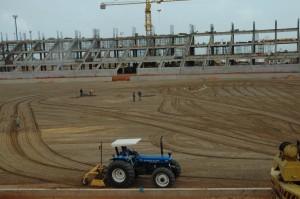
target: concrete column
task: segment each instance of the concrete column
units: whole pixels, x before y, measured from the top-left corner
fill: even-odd
[[[174,48],[170,48],[171,57],[172,56],[173,56],[175,52]],[[173,36],[171,40],[171,45],[174,45],[175,44],[175,40]]]
[[[82,48],[82,42],[80,40],[79,45],[79,46],[80,51]],[[79,59],[82,59],[82,51],[81,51],[79,53]]]
[[[234,36],[235,38],[234,31],[234,25],[232,22],[231,33],[231,54],[234,54],[234,47],[235,39]]]
[[[298,38],[298,52],[299,54],[298,59],[298,63],[300,63],[300,20],[298,17],[298,23],[297,27],[298,31],[297,30]]]
[[[211,36],[210,37],[209,43],[210,53],[208,54],[213,55],[215,54],[214,49],[216,49],[212,46],[211,48],[211,45],[214,45],[214,28],[213,24],[211,24],[210,29]],[[214,64],[214,60],[209,60],[209,61],[208,65],[211,66],[215,65]]]
[[[45,51],[46,47],[45,49],[45,43],[43,41],[42,49]],[[44,53],[43,56],[44,59],[46,57],[46,53]]]
[[[232,23],[231,26],[231,34],[230,49],[230,54],[233,55],[234,53],[234,49],[235,49],[234,45],[235,41],[234,28],[234,23]],[[227,61],[226,65],[233,65],[234,63],[234,61],[229,59],[227,59]]]
[[[275,20],[275,33],[274,31],[275,35],[275,42],[274,40],[275,44],[275,62],[277,66],[277,20]]]
[[[255,41],[256,43],[255,38],[256,33],[255,28],[256,30],[255,24],[255,20],[253,23],[253,30],[252,41],[252,45],[251,49],[252,47],[251,51],[253,55],[256,51],[256,50],[255,47],[256,49]],[[255,59],[252,59],[251,61],[251,65],[255,65]]]

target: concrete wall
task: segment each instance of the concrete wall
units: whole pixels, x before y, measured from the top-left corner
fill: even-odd
[[[237,78],[241,79],[258,78],[286,78],[292,76],[300,77],[300,65],[298,64],[293,65],[282,65],[244,66],[221,66],[195,67],[173,68],[144,68],[138,69],[138,76],[134,76],[130,77],[130,81],[153,80],[169,80],[192,79],[196,79],[203,78],[207,79],[222,78]]]
[[[193,67],[171,68],[141,68],[137,69],[137,76],[130,77],[130,80],[136,81],[137,80],[171,80],[180,79],[203,78],[270,78],[275,77],[282,78],[290,75],[297,76],[298,73],[300,73],[300,64],[290,65],[274,65],[252,66],[209,66],[205,67],[199,66]],[[3,80],[16,79],[33,79],[48,78],[52,79],[59,78],[75,78],[98,77],[107,77],[107,78],[99,79],[101,81],[112,81],[111,77],[118,75],[116,69],[100,69],[98,70],[74,70],[50,71],[28,72],[1,72],[0,77],[1,83]],[[49,82],[49,79],[44,81]]]
[[[290,72],[295,73],[293,72],[299,73],[300,71],[300,64],[289,64],[287,65],[265,65],[257,66],[259,65],[252,66],[246,65],[248,66],[208,66],[204,67],[200,66],[193,67],[171,68],[141,68],[137,69],[137,74],[140,75],[164,75],[168,74],[173,75],[200,74],[221,73],[261,73],[266,72],[270,73],[283,72]]]
[[[79,77],[75,78],[69,77],[71,78],[50,78],[32,79],[6,79],[0,80],[0,84],[12,84],[29,83],[58,83],[77,82],[110,82],[112,81],[112,77]]]
[[[164,80],[182,80],[203,79],[264,79],[279,78],[283,78],[296,77],[300,78],[300,73],[259,73],[255,74],[209,74],[189,75],[163,75],[149,76],[151,75],[143,76],[132,76],[130,77],[130,81],[143,81]]]
[[[56,77],[54,78],[63,77],[104,77],[113,76],[117,75],[117,71],[114,69],[101,69],[97,70],[67,70],[49,71],[29,72],[1,72],[0,75],[0,79],[25,79],[44,78],[51,78]]]
[[[270,188],[213,188],[209,189],[145,189],[142,191],[139,189],[51,189],[28,189],[8,190],[0,190],[0,199],[17,199],[21,198],[26,199],[54,198],[65,199],[109,199],[188,199],[211,198],[233,198],[240,199],[245,198],[252,199],[263,199],[270,198],[271,194]]]

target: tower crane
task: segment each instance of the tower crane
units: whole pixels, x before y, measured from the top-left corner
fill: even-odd
[[[107,2],[102,2],[100,5],[100,9],[106,9],[106,6],[124,5],[137,4],[144,4],[146,5],[145,12],[145,26],[146,34],[147,36],[152,35],[152,30],[153,24],[152,26],[151,8],[151,4],[156,3],[158,4],[166,2],[184,1],[190,1],[188,0],[146,0],[142,1],[127,1],[121,2],[117,1]]]

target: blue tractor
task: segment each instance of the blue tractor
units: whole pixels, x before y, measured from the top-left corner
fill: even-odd
[[[154,187],[163,188],[169,188],[173,187],[176,178],[180,176],[181,172],[181,168],[178,162],[173,159],[170,152],[167,156],[164,156],[163,147],[162,136],[160,141],[161,151],[161,155],[145,155],[137,153],[135,150],[129,149],[126,147],[128,146],[136,144],[141,140],[141,138],[131,139],[119,139],[111,144],[115,149],[116,153],[111,160],[110,164],[106,166],[102,164],[102,142],[99,148],[101,152],[101,163],[85,174],[81,181],[82,185],[88,185],[89,183],[93,186],[101,187],[110,186],[117,188],[126,188],[131,186],[135,179],[140,175],[152,175],[152,180]],[[89,180],[90,176],[95,176],[91,181]]]
[[[130,139],[119,139],[112,143],[112,147],[115,147],[116,155],[114,155],[106,169],[106,177],[107,183],[113,187],[118,188],[125,188],[130,187],[135,180],[139,175],[152,175],[152,180],[154,187],[161,188],[169,188],[173,187],[176,178],[180,176],[181,172],[181,168],[178,162],[173,159],[171,153],[166,156],[164,155],[162,137],[161,138],[161,155],[146,155],[140,154],[134,150],[126,148],[128,146],[133,145],[138,143],[142,138]]]

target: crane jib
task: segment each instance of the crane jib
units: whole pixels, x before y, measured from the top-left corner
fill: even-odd
[[[160,4],[161,3],[169,2],[186,1],[190,1],[188,0],[146,0],[144,1],[125,1],[121,2],[117,1],[107,2],[102,2],[100,5],[100,9],[106,9],[106,6],[124,5],[141,4],[146,4],[145,13],[145,25],[146,35],[152,35],[152,30],[153,24],[152,26],[151,8],[151,4],[154,3]]]

